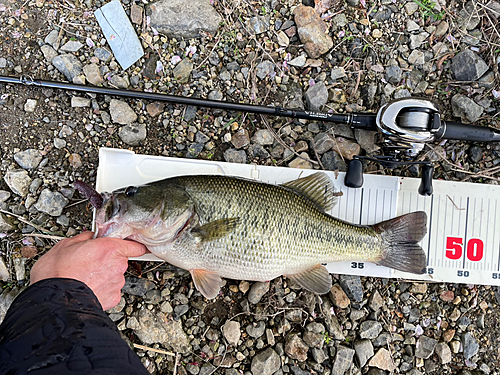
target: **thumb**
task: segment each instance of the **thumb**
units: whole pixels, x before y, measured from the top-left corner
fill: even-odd
[[[144,255],[147,251],[146,247],[138,242],[134,241],[126,240],[119,240],[119,245],[116,249],[116,253],[127,258],[132,257],[138,257]]]

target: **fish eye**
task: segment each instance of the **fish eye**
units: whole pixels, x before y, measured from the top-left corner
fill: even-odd
[[[134,196],[137,192],[137,187],[133,186],[128,187],[125,191],[125,196],[126,194],[129,198],[130,197]]]

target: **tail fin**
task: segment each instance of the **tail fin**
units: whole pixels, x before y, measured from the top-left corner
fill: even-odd
[[[427,232],[427,216],[425,212],[421,211],[417,211],[388,220],[374,225],[376,232],[380,234],[384,242],[384,249],[381,260],[377,264],[385,266],[402,271],[418,274],[424,274],[426,265],[426,256],[423,250],[418,244]]]

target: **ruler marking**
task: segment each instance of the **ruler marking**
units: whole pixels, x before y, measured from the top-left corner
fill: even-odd
[[[469,197],[467,197],[466,215],[465,228],[465,233],[463,245],[466,246],[467,242],[467,229],[468,225],[469,209]],[[463,268],[465,268],[466,252],[467,251],[463,251]]]
[[[445,216],[444,214],[445,219],[448,217],[447,214],[449,203],[449,199],[446,199],[445,202]],[[446,256],[443,257],[443,255],[441,256],[443,263],[443,265],[447,265],[448,261],[446,258]],[[451,224],[452,226],[453,224],[453,217],[452,215]],[[443,234],[446,235],[446,231],[444,230],[443,230]],[[445,221],[445,228],[442,228],[444,229],[446,228],[447,224]]]
[[[490,209],[491,199],[488,199],[488,212],[487,216],[489,219],[490,215]],[[489,225],[487,225],[486,228],[486,236],[485,241],[488,241]],[[481,218],[481,226],[482,224],[482,216]],[[491,265],[492,263],[493,262],[489,263]],[[483,253],[484,256],[484,251]],[[483,249],[484,250],[484,246]]]
[[[360,211],[359,216],[360,214],[359,221],[359,225],[361,225],[362,219],[363,208],[363,204],[361,204],[360,207]],[[363,202],[364,192],[364,188],[361,188],[361,202]]]
[[[429,231],[428,235],[429,237],[428,241],[427,258],[427,266],[429,266],[430,248],[432,247],[430,246],[431,240],[432,223],[433,215],[433,207],[434,195],[432,195],[431,198],[431,202],[429,222]]]

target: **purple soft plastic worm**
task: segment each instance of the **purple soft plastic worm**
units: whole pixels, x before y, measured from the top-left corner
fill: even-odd
[[[75,181],[73,185],[84,197],[88,199],[92,206],[96,208],[96,209],[100,209],[102,207],[103,203],[103,199],[100,193],[99,193],[92,187],[86,183],[82,181]]]

